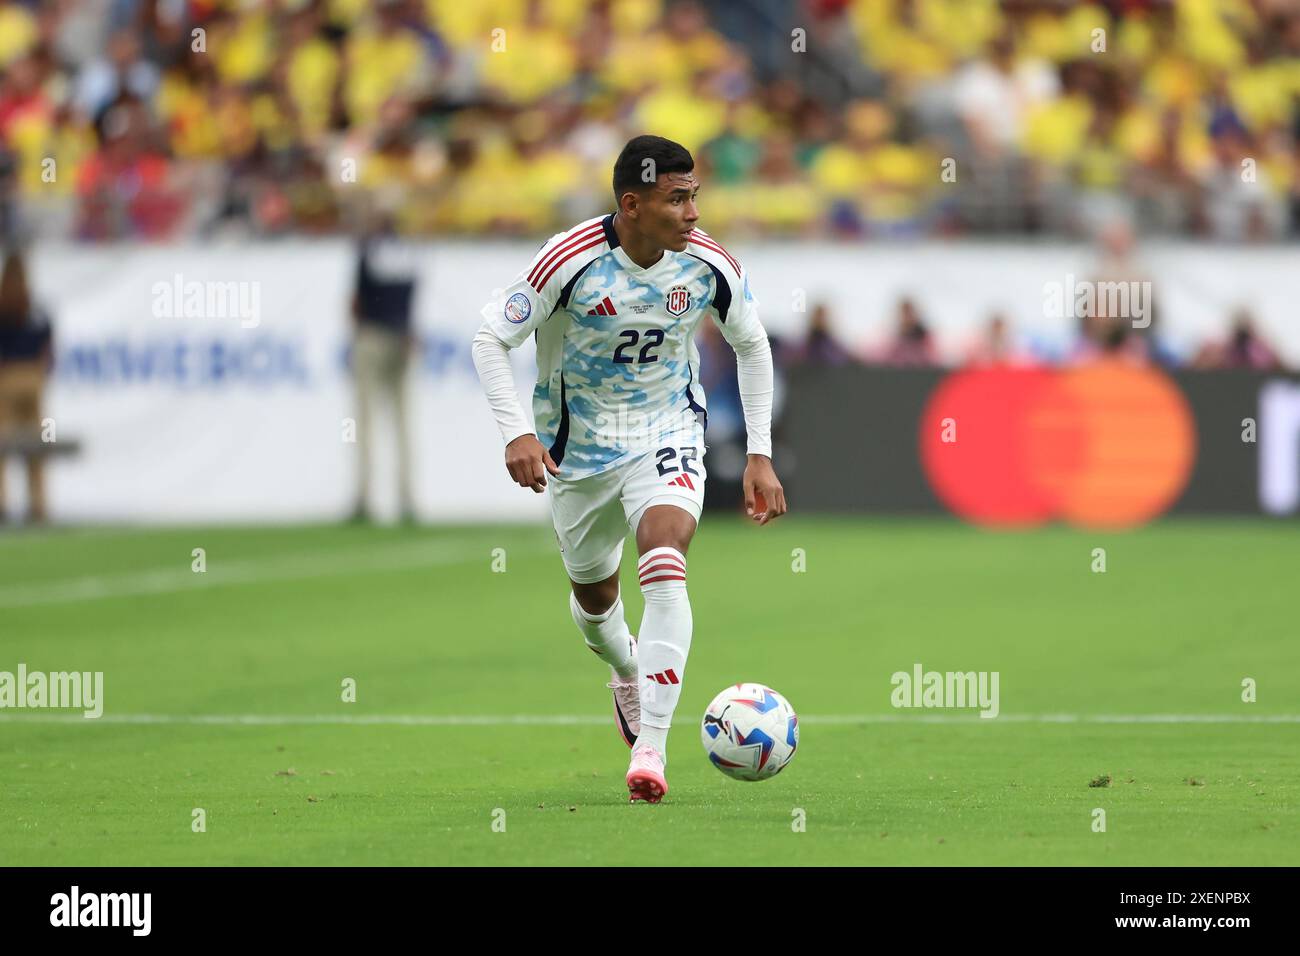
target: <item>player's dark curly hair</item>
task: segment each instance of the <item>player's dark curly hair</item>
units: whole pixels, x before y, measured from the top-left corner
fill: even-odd
[[[650,135],[642,135],[633,138],[625,146],[614,165],[613,176],[613,187],[616,204],[623,193],[629,190],[641,192],[653,186],[655,179],[647,181],[643,178],[643,169],[652,168],[656,179],[659,174],[693,171],[694,161],[689,151],[680,144],[662,137]],[[653,166],[647,167],[644,162],[648,159],[653,161]]]

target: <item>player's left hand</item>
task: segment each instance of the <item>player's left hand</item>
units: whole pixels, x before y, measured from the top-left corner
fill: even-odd
[[[774,471],[771,460],[767,456],[750,454],[743,478],[746,512],[758,525],[763,525],[786,513],[787,507],[783,488]]]

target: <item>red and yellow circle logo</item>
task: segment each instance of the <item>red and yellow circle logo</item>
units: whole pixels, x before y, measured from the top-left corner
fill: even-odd
[[[1161,372],[1122,363],[1103,362],[1066,370],[985,369],[959,372],[945,379],[933,393],[922,416],[920,445],[923,467],[936,496],[957,515],[983,525],[1028,526],[1059,518],[1084,527],[1117,528],[1136,526],[1159,516],[1177,500],[1189,481],[1196,454],[1195,426],[1189,406],[1176,384]]]

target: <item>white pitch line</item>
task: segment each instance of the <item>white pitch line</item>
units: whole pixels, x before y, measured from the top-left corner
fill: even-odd
[[[0,723],[80,723],[150,725],[287,726],[333,725],[380,726],[598,726],[610,722],[609,716],[583,715],[302,715],[274,714],[214,715],[154,714],[105,714],[95,720],[73,713],[10,713],[0,712]],[[972,713],[908,715],[882,714],[843,715],[805,715],[800,717],[800,724],[845,725],[872,724],[996,724],[1001,723],[1076,724],[1300,724],[1300,715],[1162,714],[1111,715],[1105,714],[1003,714],[990,719]]]
[[[978,713],[963,714],[928,714],[914,715],[892,714],[857,715],[816,715],[805,718],[801,716],[799,721],[829,724],[886,724],[924,723],[943,724],[979,723],[988,724],[1003,723],[1068,724],[1074,723],[1093,724],[1248,724],[1257,723],[1300,724],[1300,714],[1263,715],[1205,714],[1001,714],[994,718],[981,718]]]
[[[301,552],[225,562],[216,552],[205,555],[208,568],[204,573],[191,571],[189,552],[182,552],[175,567],[0,586],[0,609],[111,598],[172,593],[206,588],[402,570],[482,560],[487,565],[491,558],[481,539],[473,542],[406,542],[399,545],[360,551]],[[535,554],[537,547],[514,545],[510,551]]]

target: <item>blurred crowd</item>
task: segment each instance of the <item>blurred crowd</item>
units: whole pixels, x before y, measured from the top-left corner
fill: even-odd
[[[1185,354],[1175,349],[1162,337],[1159,319],[1153,316],[1150,325],[1136,326],[1133,319],[1092,314],[1079,317],[1071,344],[1064,350],[1036,339],[1017,336],[1013,323],[1002,313],[993,312],[956,362],[948,360],[939,347],[932,330],[913,300],[905,297],[898,302],[884,342],[847,343],[837,335],[828,308],[820,303],[811,311],[806,330],[795,340],[778,344],[778,361],[785,366],[802,365],[834,366],[852,364],[903,368],[963,366],[974,367],[1027,367],[1082,364],[1108,359],[1172,369],[1247,369],[1263,371],[1291,371],[1260,329],[1248,308],[1238,308],[1225,318],[1223,335],[1206,341]]]
[[[678,140],[694,152],[705,187],[700,202],[711,232],[727,235],[913,236],[1003,232],[1072,234],[1123,213],[1147,231],[1245,242],[1300,234],[1300,4],[1290,0],[737,0],[716,4],[651,0],[11,0],[0,5],[0,222],[6,233],[100,239],[335,233],[376,209],[393,216],[402,234],[543,234],[608,209],[611,162],[628,137],[647,130]]]
[[[1107,359],[1171,369],[1248,369],[1262,371],[1291,371],[1247,307],[1239,306],[1223,317],[1222,334],[1191,346],[1175,347],[1163,334],[1160,285],[1152,281],[1136,250],[1136,240],[1130,224],[1120,219],[1101,230],[1096,264],[1082,281],[1093,291],[1128,284],[1133,296],[1113,296],[1098,292],[1090,299],[1079,297],[1066,304],[1075,316],[1072,338],[1065,343],[1021,330],[1002,312],[991,313],[971,341],[939,343],[929,322],[913,298],[904,296],[895,304],[893,316],[881,326],[886,333],[858,343],[846,342],[836,330],[831,311],[825,303],[813,303],[803,333],[789,340],[774,340],[774,350],[780,365],[834,366],[856,364],[890,367],[1026,367],[1083,364]]]

